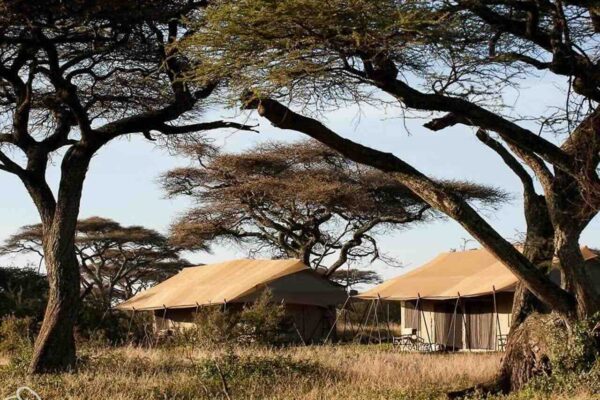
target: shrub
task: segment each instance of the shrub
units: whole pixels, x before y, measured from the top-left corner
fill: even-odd
[[[272,293],[268,290],[264,290],[254,303],[244,307],[240,310],[218,306],[204,307],[199,310],[195,318],[193,326],[175,332],[173,342],[179,345],[184,345],[217,347],[228,346],[235,344],[247,344],[251,343],[271,345],[282,342],[289,328],[288,320],[285,314],[285,309],[283,305],[274,303]]]
[[[252,305],[243,309],[240,316],[241,327],[243,338],[251,342],[255,342],[261,344],[277,344],[283,340],[283,335],[288,329],[284,305],[274,303],[272,294],[269,290],[265,290]]]
[[[594,367],[600,354],[599,349],[600,344],[598,334],[596,327],[600,326],[600,313],[598,313],[587,319],[579,321],[573,325],[570,332],[565,329],[556,329],[551,331],[551,347],[550,356],[553,370],[553,374],[587,373]]]

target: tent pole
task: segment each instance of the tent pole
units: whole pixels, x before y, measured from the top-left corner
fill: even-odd
[[[370,326],[369,327],[368,339],[369,343],[371,343],[372,333],[374,325],[377,324],[377,316],[378,304],[378,300],[374,299],[373,302],[374,307],[373,308],[373,315]],[[369,323],[367,320],[367,324]]]
[[[345,308],[349,301],[351,297],[349,294],[348,296],[342,307],[340,311],[340,314],[336,316],[336,318],[331,328],[325,338],[324,342],[325,344],[328,340],[331,334],[336,327],[339,319],[342,314],[343,313],[344,313]]]
[[[136,310],[135,307],[132,307],[132,314],[129,323],[126,338],[129,338],[130,333],[132,325]]]
[[[450,326],[448,332],[447,337],[450,337],[450,330],[452,330],[452,345],[453,351],[455,348],[456,340],[456,317],[459,299],[459,297],[457,297]]]
[[[389,309],[390,304],[388,300],[386,303],[386,317],[387,337],[387,341],[389,342],[392,336],[391,332],[389,316],[390,316]],[[379,293],[378,296],[381,300]]]
[[[468,350],[471,351],[471,345],[470,336],[468,330],[465,312],[466,310],[466,303],[462,303],[461,311],[465,332],[465,338],[467,342],[468,346]],[[460,299],[460,293],[458,293],[459,297]]]
[[[380,345],[382,342],[380,329],[380,325],[378,315],[378,311],[380,303],[380,299],[378,294],[378,298],[376,301],[374,316],[373,321],[375,323],[375,327],[377,330],[377,331],[379,342]]]
[[[496,321],[497,329],[496,329],[498,337],[496,340],[495,347],[497,351],[498,349],[498,343],[499,339],[502,335],[499,317],[497,306],[496,293],[495,285],[492,286],[493,292],[493,298],[494,310],[496,317]]]
[[[346,317],[348,320],[350,329],[351,329],[352,334],[353,338],[357,333],[357,331],[355,331],[355,324],[356,323],[352,322],[352,319],[349,314],[349,311],[346,312]],[[350,309],[356,314],[358,314],[358,312],[355,307],[353,302],[350,302],[349,305]]]
[[[426,318],[424,312],[422,305],[421,303],[421,314],[423,318],[424,323],[428,341],[430,349],[430,352],[432,349],[432,345],[431,338],[430,336]],[[420,298],[420,294],[418,294],[418,298]]]
[[[163,322],[166,326],[166,316],[167,310],[166,305],[163,304],[164,309],[163,314],[163,318],[162,316]],[[158,344],[159,334],[156,335],[155,346],[159,345]]]
[[[418,295],[417,300],[415,306],[415,313],[413,313],[413,326],[417,326],[417,331],[418,333],[421,329],[420,328],[420,323],[419,306],[420,298]],[[415,320],[416,318],[416,322]]]
[[[373,306],[373,301],[372,299],[367,310],[365,310],[366,318],[364,318],[364,321],[362,321],[356,336],[359,336],[359,343],[362,339],[363,333],[363,329],[365,328],[367,323],[370,316],[371,310]]]

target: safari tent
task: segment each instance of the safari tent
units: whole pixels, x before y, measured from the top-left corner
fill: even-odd
[[[252,303],[264,289],[269,288],[272,293],[274,301],[284,304],[287,315],[291,317],[297,334],[303,342],[317,341],[329,331],[335,315],[335,306],[344,302],[348,298],[344,288],[327,280],[297,259],[274,260],[262,260],[240,259],[215,264],[186,268],[176,275],[120,304],[117,308],[122,310],[154,312],[155,331],[171,331],[185,328],[193,323],[196,314],[201,307],[220,305],[230,310],[240,310],[245,304]]]
[[[442,253],[424,265],[407,273],[383,283],[355,297],[362,299],[374,301],[399,301],[401,305],[401,331],[406,335],[418,338],[432,349],[467,350],[503,350],[507,334],[511,325],[511,315],[514,292],[518,280],[507,268],[485,249]],[[590,269],[592,279],[597,279],[600,285],[600,267],[597,255],[585,246],[582,253]],[[553,280],[560,281],[559,270],[552,270],[550,275]]]

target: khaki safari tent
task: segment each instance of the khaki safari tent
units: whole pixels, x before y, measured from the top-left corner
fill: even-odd
[[[442,253],[427,263],[407,273],[385,282],[354,297],[370,302],[376,307],[382,302],[396,301],[400,303],[400,325],[401,335],[393,338],[395,343],[407,349],[431,351],[440,350],[504,350],[505,341],[511,325],[511,315],[514,292],[518,280],[507,268],[485,249]],[[600,257],[585,246],[582,251],[591,278],[600,283]],[[555,268],[550,274],[553,280],[560,282],[560,272]]]
[[[348,298],[343,287],[329,281],[297,259],[275,260],[258,260],[242,259],[208,265],[186,268],[174,276],[118,305],[117,309],[133,311],[149,311],[154,313],[154,329],[158,332],[167,332],[191,326],[200,307],[221,305],[229,310],[241,310],[244,305],[251,303],[267,288],[271,291],[274,301],[284,304],[286,313],[291,319],[295,328],[296,337],[304,342],[320,341],[329,331],[335,319],[335,306],[341,304]]]

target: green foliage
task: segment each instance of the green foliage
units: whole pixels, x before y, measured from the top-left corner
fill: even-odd
[[[3,317],[0,321],[0,354],[6,354],[10,359],[11,365],[19,369],[23,369],[28,363],[31,357],[33,349],[32,332],[33,319],[29,317],[21,318],[11,315]]]
[[[38,273],[34,268],[0,267],[0,318],[9,315],[13,315],[20,318],[25,317],[31,317],[36,323],[42,319],[46,302],[48,287],[45,275]]]
[[[551,349],[550,359],[552,364],[553,374],[559,375],[570,374],[580,374],[589,372],[596,365],[600,351],[599,347],[600,343],[596,327],[600,326],[600,313],[597,313],[593,316],[583,320],[576,321],[571,328],[570,332],[564,329],[551,330],[550,351]]]
[[[271,291],[267,289],[263,291],[256,301],[250,306],[243,309],[240,316],[240,321],[242,333],[242,338],[254,342],[261,344],[275,344],[282,340],[281,334],[284,329],[285,331],[286,319],[284,304],[274,304],[273,297]]]
[[[271,345],[276,344],[284,340],[285,333],[288,329],[284,306],[273,302],[272,294],[268,289],[263,291],[256,301],[240,310],[229,308],[224,310],[221,306],[203,307],[198,312],[192,327],[187,327],[175,333],[174,344],[196,347],[229,348],[237,344],[262,344]]]
[[[444,24],[435,24],[439,17],[428,2],[415,1],[403,2],[388,0],[336,0],[323,2],[319,0],[243,0],[215,2],[207,11],[206,19],[199,24],[196,35],[183,42],[183,49],[202,58],[195,78],[205,82],[225,74],[236,94],[250,87],[262,95],[273,95],[293,88],[295,95],[313,99],[317,96],[327,96],[340,101],[347,97],[360,95],[354,88],[360,85],[359,80],[348,79],[341,55],[350,58],[359,54],[388,56],[403,67],[406,72],[421,73],[429,66],[422,53],[435,54],[449,39],[439,31],[451,24],[447,19]],[[424,39],[426,35],[431,43],[436,42],[438,46],[428,45]]]

